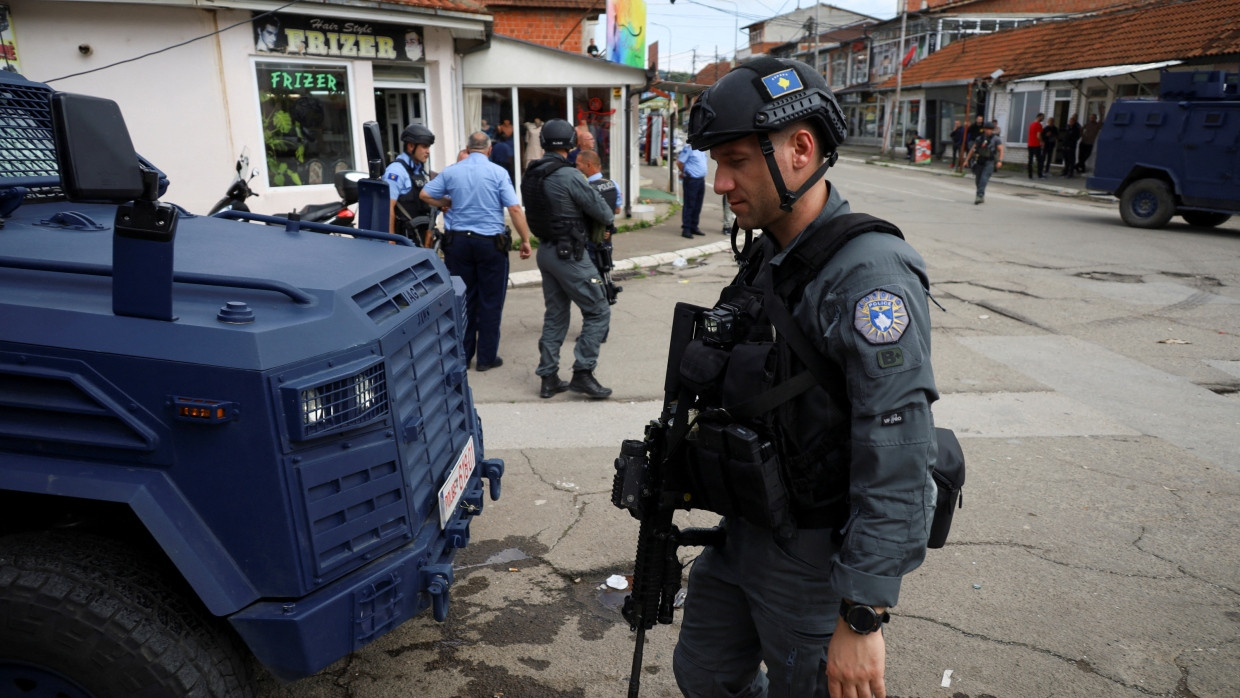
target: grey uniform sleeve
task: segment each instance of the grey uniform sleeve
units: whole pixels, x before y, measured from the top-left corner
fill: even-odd
[[[565,182],[570,197],[581,210],[585,216],[603,225],[609,225],[613,222],[614,214],[598,192],[591,187],[583,174],[576,170],[572,170],[570,174],[574,175]],[[568,172],[567,168],[556,173]]]
[[[841,250],[819,277],[830,277],[824,285],[819,310],[827,353],[845,372],[851,412],[850,515],[844,530],[843,543],[830,571],[831,585],[846,598],[859,603],[886,606],[897,604],[902,576],[922,564],[933,511],[936,490],[931,476],[936,450],[930,405],[937,397],[930,360],[930,328],[924,262],[904,241],[886,234],[868,234],[855,239]]]

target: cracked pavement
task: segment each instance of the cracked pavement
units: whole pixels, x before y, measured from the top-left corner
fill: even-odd
[[[935,406],[936,421],[959,432],[970,471],[949,542],[906,579],[887,634],[889,696],[1016,697],[1240,696],[1240,340],[1240,224],[1234,220],[1210,232],[1175,223],[1160,232],[1124,228],[1113,204],[1066,198],[992,182],[985,206],[972,206],[972,181],[844,162],[830,172],[854,208],[893,220],[928,261],[934,295],[948,312],[932,311],[935,370],[942,398]],[[449,621],[417,618],[311,679],[286,686],[266,682],[267,696],[589,697],[625,694],[634,637],[617,612],[622,594],[599,590],[607,576],[632,573],[637,524],[610,504],[612,466],[621,438],[637,438],[660,405],[670,310],[677,300],[709,305],[734,271],[728,255],[718,254],[682,268],[663,267],[626,278],[596,375],[615,395],[596,403],[570,393],[539,401],[534,374],[543,303],[537,286],[509,290],[501,345],[502,369],[468,375],[484,423],[486,455],[506,460],[503,496],[473,522],[471,544],[459,555]],[[646,634],[642,696],[679,696],[670,669],[677,626],[658,626]],[[616,239],[617,258],[632,248],[677,250],[677,220]],[[712,514],[678,514],[680,525],[710,525]],[[563,355],[567,372],[580,317],[575,317]],[[702,221],[719,219],[717,197],[709,196]]]

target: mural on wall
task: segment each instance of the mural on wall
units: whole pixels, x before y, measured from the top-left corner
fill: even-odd
[[[607,0],[607,58],[614,62],[638,68],[645,68],[645,43],[646,11],[645,0]]]
[[[0,68],[12,72],[20,72],[15,32],[11,11],[8,4],[0,4],[0,63]]]
[[[275,53],[287,55],[421,62],[425,59],[423,27],[394,25],[372,22],[355,22],[334,18],[266,13],[255,13],[252,23],[254,29],[256,53]]]

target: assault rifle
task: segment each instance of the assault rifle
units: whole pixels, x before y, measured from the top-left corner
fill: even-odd
[[[665,403],[660,417],[647,425],[644,440],[625,440],[615,464],[612,494],[612,504],[627,511],[640,522],[632,589],[622,608],[622,615],[637,632],[628,693],[629,698],[638,698],[645,631],[657,623],[670,624],[673,620],[675,598],[681,587],[683,566],[676,553],[680,546],[722,545],[724,533],[720,528],[692,528],[681,530],[671,522],[676,509],[688,509],[684,441],[689,429],[688,417],[693,395],[680,386],[679,369],[684,349],[693,338],[702,308],[680,302],[675,307],[665,384]]]
[[[613,282],[611,273],[614,268],[613,257],[613,246],[610,240],[592,244],[588,246],[592,261],[599,272],[604,285],[604,288],[609,305],[616,305],[618,293],[622,291],[622,287],[617,285]],[[611,234],[615,235],[615,227],[609,227]]]

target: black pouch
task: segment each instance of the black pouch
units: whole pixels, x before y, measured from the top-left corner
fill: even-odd
[[[934,515],[927,545],[928,548],[942,548],[948,536],[955,510],[963,507],[962,489],[965,481],[965,462],[962,449],[956,436],[952,430],[943,428],[935,428],[938,452],[936,465],[932,474],[938,490]]]
[[[690,486],[687,504],[690,508],[706,510],[726,516],[739,514],[724,465],[727,459],[724,441],[724,425],[699,422],[695,439],[689,441],[688,457]]]
[[[775,367],[778,357],[776,344],[768,342],[737,344],[732,350],[723,382],[725,389],[722,396],[722,405],[726,410],[742,404],[770,389],[775,384]]]
[[[512,237],[510,232],[506,229],[504,233],[495,236],[495,243],[497,251],[501,253],[506,254],[512,249]]]
[[[683,384],[706,401],[718,403],[713,398],[717,397],[724,373],[727,367],[730,353],[722,348],[708,344],[699,338],[691,341],[684,349],[680,366],[680,377]]]
[[[571,241],[567,239],[559,239],[556,243],[556,248],[557,259],[566,260],[571,258],[573,254],[573,246]]]
[[[731,491],[734,495],[737,514],[752,524],[775,531],[784,535],[790,534],[793,524],[789,496],[780,471],[777,450],[772,443],[751,429],[739,424],[729,424],[724,431],[729,456],[724,464],[724,472]]]

